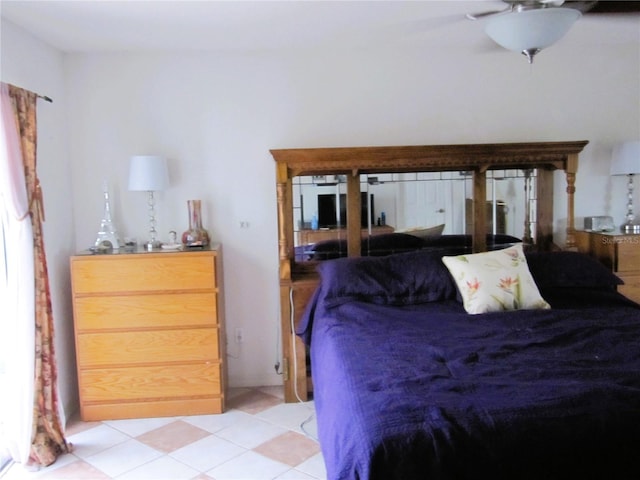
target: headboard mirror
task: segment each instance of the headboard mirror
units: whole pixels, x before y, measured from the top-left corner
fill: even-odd
[[[472,241],[472,251],[487,251],[487,233],[505,233],[522,240],[539,251],[558,248],[553,239],[554,170],[563,171],[566,179],[567,231],[565,248],[574,248],[574,196],[578,157],[588,141],[557,142],[408,146],[274,149],[271,153],[276,163],[279,270],[285,401],[305,400],[310,389],[304,346],[295,336],[294,327],[317,285],[316,260],[308,251],[310,246],[326,241],[338,241],[346,256],[360,256],[377,235],[412,230],[412,235],[429,233],[429,229],[444,226],[442,232],[469,235]]]
[[[416,235],[422,238],[442,234],[468,234],[472,233],[473,195],[472,172],[467,171],[360,174],[360,222],[362,238],[394,232]],[[296,261],[313,261],[313,247],[316,243],[331,240],[346,240],[347,212],[346,175],[310,175],[293,177],[292,182],[294,245],[296,252]],[[503,234],[521,239],[528,244],[535,244],[536,169],[509,169],[505,170],[489,170],[486,174],[486,232],[492,234]]]
[[[553,170],[564,170],[567,181],[568,213],[567,244],[573,247],[573,194],[578,158],[587,141],[561,142],[381,147],[351,147],[271,150],[277,165],[279,249],[283,278],[289,278],[291,270],[310,270],[303,265],[309,257],[301,247],[329,239],[344,239],[351,255],[360,255],[360,238],[376,233],[433,227],[444,224],[447,233],[464,233],[472,236],[474,252],[486,250],[485,234],[499,229],[528,243],[535,242],[536,248],[549,250],[553,243]]]

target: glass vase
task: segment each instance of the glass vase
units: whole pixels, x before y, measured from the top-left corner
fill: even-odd
[[[182,235],[182,243],[189,247],[199,247],[209,245],[209,235],[206,229],[202,228],[201,205],[201,200],[188,200],[187,202],[189,218],[189,228]]]

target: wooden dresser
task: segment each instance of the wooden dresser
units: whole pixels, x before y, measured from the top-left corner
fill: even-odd
[[[226,369],[222,282],[222,252],[219,244],[203,250],[166,252],[162,251],[106,254],[78,254],[70,260],[81,417],[83,421],[182,415],[222,413],[225,408]]]
[[[618,286],[618,291],[636,302],[640,302],[640,235],[616,233],[604,233],[598,232],[576,231],[576,245],[579,251],[590,255],[598,259],[624,281],[624,285]]]

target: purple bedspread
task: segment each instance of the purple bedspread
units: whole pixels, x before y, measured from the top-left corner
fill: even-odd
[[[554,309],[469,315],[455,299],[407,306],[376,305],[360,301],[351,301],[325,308],[319,291],[301,327],[309,332],[311,362],[319,435],[329,480],[348,479],[640,479],[640,308],[613,292],[568,289],[560,293],[542,292]]]

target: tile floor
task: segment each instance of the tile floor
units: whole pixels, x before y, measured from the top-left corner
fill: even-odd
[[[36,479],[59,480],[175,480],[182,479],[205,480],[259,480],[266,479],[289,480],[303,480],[326,479],[324,464],[317,440],[313,402],[290,404],[283,403],[282,387],[266,387],[251,389],[234,389],[229,394],[226,413],[219,415],[211,415],[91,422],[69,419],[66,436],[73,445],[72,453],[63,455],[51,466],[32,472],[19,465],[14,465],[2,476],[2,480],[27,480]]]

